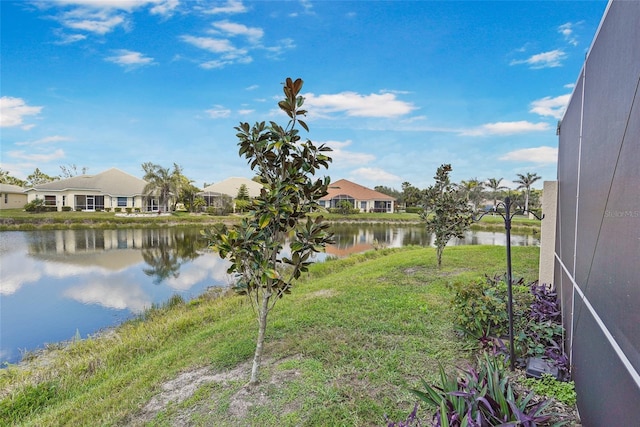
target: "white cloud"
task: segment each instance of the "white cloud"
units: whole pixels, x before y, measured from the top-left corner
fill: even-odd
[[[223,14],[221,13],[230,14],[243,13],[247,11],[247,9],[241,1],[235,0],[229,0],[223,5],[214,7],[206,11],[205,13],[212,14]]]
[[[39,106],[28,106],[23,99],[8,96],[4,96],[0,98],[0,127],[10,127],[22,125],[24,116],[32,115],[36,115],[40,113],[43,107]]]
[[[219,30],[231,36],[244,36],[253,43],[257,43],[263,36],[264,32],[261,28],[253,27],[248,27],[242,24],[235,23],[225,20],[223,21],[214,22],[212,25]]]
[[[118,50],[114,50],[115,55],[110,57],[105,58],[106,61],[111,62],[121,66],[129,70],[143,66],[153,64],[153,58],[145,56],[141,53],[124,49],[120,49]]]
[[[31,146],[47,144],[59,142],[71,141],[71,138],[57,135],[54,136],[46,137],[31,141],[27,141],[19,142],[15,143],[15,145],[22,146]]]
[[[317,142],[316,145],[324,144],[332,149],[328,154],[333,160],[332,164],[336,167],[344,167],[356,165],[365,165],[375,160],[375,156],[373,154],[365,153],[360,153],[346,150],[344,149],[353,143],[350,139],[345,141],[329,141]]]
[[[530,162],[538,164],[551,164],[557,162],[558,149],[553,147],[545,146],[515,150],[510,152],[499,158],[501,160],[509,161]]]
[[[527,59],[523,60],[513,60],[510,65],[524,64],[528,64],[533,69],[560,67],[562,65],[561,62],[565,59],[567,55],[564,51],[560,49],[555,50],[541,53],[533,55]]]
[[[560,119],[564,113],[569,102],[571,95],[569,94],[553,97],[546,97],[532,102],[530,112],[538,114],[542,116],[548,116]]]
[[[352,172],[355,181],[361,180],[378,183],[398,183],[403,180],[398,176],[379,168],[358,168]]]
[[[540,122],[538,123],[533,123],[526,121],[515,121],[513,122],[504,122],[488,123],[475,128],[462,131],[460,134],[466,136],[504,135],[510,135],[531,132],[546,131],[550,129],[549,123]]]
[[[179,5],[179,0],[157,0],[155,5],[150,9],[151,14],[155,14],[165,16],[171,16],[175,10]]]
[[[578,45],[577,39],[574,34],[574,27],[576,24],[570,22],[566,22],[568,23],[563,24],[558,27],[558,32],[563,35],[564,39],[570,44],[574,46]]]
[[[53,43],[60,45],[65,45],[75,43],[86,39],[88,37],[87,36],[80,34],[66,34],[60,31],[55,32],[59,38],[59,40]]]
[[[255,84],[253,85],[251,85],[245,88],[245,90],[250,91],[255,90],[259,88],[259,85]]]
[[[124,15],[105,10],[76,9],[71,11],[63,13],[59,19],[60,23],[65,26],[72,29],[85,31],[98,34],[103,35],[112,31],[118,26],[125,25],[126,21]]]
[[[277,45],[272,46],[264,47],[264,49],[267,53],[267,57],[271,59],[279,59],[280,57],[285,51],[293,49],[296,47],[294,40],[289,38],[279,40]]]
[[[21,150],[17,151],[10,151],[6,153],[11,157],[36,162],[40,162],[42,163],[65,157],[65,153],[62,149],[58,149],[52,153],[41,154],[31,153],[27,153]]]
[[[206,50],[213,53],[218,53],[231,52],[237,50],[230,41],[226,39],[221,39],[206,37],[198,37],[187,35],[181,36],[182,40],[199,48]]]
[[[241,115],[247,115],[252,113],[256,111],[253,109],[242,109],[237,112]]]
[[[229,117],[231,113],[231,110],[225,108],[219,105],[215,105],[213,109],[206,110],[206,112],[209,116],[210,117],[214,119],[223,118]]]
[[[309,109],[320,114],[327,114],[339,112],[345,112],[347,116],[364,117],[395,117],[405,115],[417,108],[413,104],[398,100],[395,94],[389,93],[363,95],[353,92],[343,92],[336,94],[326,94],[317,96],[312,93],[304,94],[305,102]]]

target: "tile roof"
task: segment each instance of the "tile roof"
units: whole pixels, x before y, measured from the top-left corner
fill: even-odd
[[[339,195],[347,195],[356,200],[362,201],[365,200],[388,201],[395,201],[395,198],[344,179],[341,179],[330,184],[328,190],[328,194],[319,200],[330,200]]]
[[[94,175],[85,174],[37,185],[32,188],[38,191],[55,191],[78,190],[89,190],[98,191],[105,194],[126,196],[138,195],[142,195],[147,182],[141,179],[115,168],[112,168],[108,170]]]

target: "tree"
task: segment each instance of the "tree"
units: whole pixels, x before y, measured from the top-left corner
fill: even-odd
[[[172,173],[169,168],[165,168],[150,162],[146,162],[142,164],[142,168],[145,173],[143,179],[148,182],[142,191],[147,199],[152,198],[158,198],[159,208],[165,211],[169,211],[169,202],[172,196],[177,199],[181,185],[182,187],[181,179],[182,175],[180,167],[174,163],[174,169]]]
[[[443,251],[448,241],[453,237],[461,238],[472,222],[472,211],[468,205],[466,194],[450,182],[449,175],[452,169],[451,164],[443,164],[438,168],[435,178],[436,183],[425,190],[424,206],[420,217],[426,222],[427,230],[435,234],[435,240],[437,260],[437,267],[441,266]]]
[[[236,211],[243,212],[247,209],[250,204],[250,198],[248,189],[246,184],[241,184],[238,190],[235,202]]]
[[[25,181],[15,177],[11,176],[9,172],[4,170],[0,168],[0,183],[14,185],[18,186],[23,187],[27,184]]]
[[[530,191],[532,184],[542,178],[536,174],[538,173],[527,173],[525,174],[517,174],[518,178],[513,182],[520,184],[516,189],[524,189],[525,193],[525,203],[524,210],[528,211]]]
[[[483,198],[483,191],[484,187],[482,182],[476,178],[473,178],[467,181],[464,180],[460,182],[459,187],[464,193],[469,203],[471,203],[475,212],[479,203],[480,204]]]
[[[235,289],[242,294],[247,295],[255,309],[258,323],[258,334],[249,385],[255,385],[260,380],[258,376],[263,353],[268,314],[279,299],[290,292],[294,281],[309,268],[311,254],[322,250],[332,237],[327,231],[328,226],[321,215],[312,220],[307,214],[320,207],[317,201],[327,193],[330,177],[319,178],[314,181],[314,176],[321,167],[327,168],[331,158],[324,154],[332,149],[323,144],[317,147],[309,140],[302,142],[297,125],[308,131],[308,125],[299,118],[306,115],[306,111],[301,108],[305,100],[299,93],[304,82],[300,79],[293,81],[288,77],[283,87],[285,98],[277,104],[288,116],[290,120],[285,128],[272,121],[268,126],[265,122],[255,123],[251,128],[248,123],[242,123],[236,128],[239,141],[239,155],[246,158],[252,170],[256,171],[264,188],[251,204],[247,216],[231,228],[221,223],[213,229],[203,232],[222,258],[227,258],[232,262],[227,272],[236,276]],[[290,257],[281,255],[286,236],[290,234]]]
[[[412,185],[408,182],[402,182],[402,193],[404,202],[407,207],[412,206],[416,206],[421,200],[422,196],[422,192],[416,187]]]
[[[76,165],[75,164],[71,164],[67,166],[63,165],[60,166],[61,172],[62,170],[61,178],[70,178],[78,175],[78,169]],[[87,173],[88,167],[82,167],[81,170],[81,174],[83,175]]]
[[[497,204],[497,197],[499,193],[500,190],[507,189],[507,187],[505,186],[500,185],[500,184],[503,179],[504,178],[489,178],[486,182],[486,187],[491,190],[491,194],[493,198],[493,205],[494,209],[496,208]]]
[[[59,177],[53,177],[46,174],[39,170],[39,168],[36,168],[33,173],[27,176],[26,181],[27,186],[32,187],[41,184],[57,180]]]

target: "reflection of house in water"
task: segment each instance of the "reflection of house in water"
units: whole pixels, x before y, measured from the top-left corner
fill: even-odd
[[[172,246],[172,233],[166,229],[127,229],[113,230],[85,229],[83,230],[59,230],[37,231],[30,233],[27,238],[29,255],[43,260],[86,266],[99,266],[111,270],[121,270],[129,266],[143,262],[142,249],[161,246]]]

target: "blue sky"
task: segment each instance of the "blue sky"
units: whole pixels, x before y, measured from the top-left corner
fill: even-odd
[[[245,159],[239,158],[234,127],[240,122],[271,120],[286,125],[286,116],[277,111],[277,101],[282,98],[281,82],[287,77],[303,79],[310,139],[334,148],[329,174],[333,180],[345,178],[370,187],[381,185],[399,189],[405,180],[422,189],[431,184],[438,165],[451,162],[454,180],[504,178],[507,185],[520,173],[536,172],[546,180],[556,179],[556,126],[569,99],[586,54],[606,8],[607,1],[460,2],[456,1],[307,1],[89,0],[1,1],[1,168],[24,180],[36,167],[50,175],[61,175],[61,166],[75,165],[93,174],[115,167],[141,178],[141,163],[150,161],[169,168],[176,162],[197,186],[235,176],[253,177]]]

